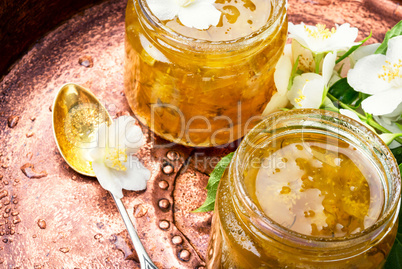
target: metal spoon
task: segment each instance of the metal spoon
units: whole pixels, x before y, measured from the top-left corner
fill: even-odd
[[[99,125],[104,122],[112,123],[111,118],[107,111],[95,96],[88,90],[76,84],[69,83],[62,86],[57,95],[54,101],[52,112],[53,122],[52,121],[54,135],[57,146],[62,156],[69,166],[77,172],[87,176],[95,177],[95,174],[90,163],[85,157],[95,142],[96,134]],[[111,192],[111,194],[122,217],[137,253],[140,261],[141,268],[152,269],[157,269],[146,252],[123,204],[120,198],[116,198]]]

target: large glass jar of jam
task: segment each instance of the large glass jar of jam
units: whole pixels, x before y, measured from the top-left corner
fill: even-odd
[[[242,137],[257,121],[271,97],[276,91],[273,80],[274,68],[283,50],[287,35],[286,0],[216,0],[215,7],[222,12],[218,26],[211,26],[206,30],[199,30],[183,26],[177,18],[170,21],[160,21],[151,13],[146,0],[129,0],[126,11],[126,32],[125,91],[128,102],[137,117],[153,131],[160,136],[170,141],[191,146],[213,146],[225,144]]]
[[[400,173],[395,159],[388,148],[377,135],[361,124],[341,115],[331,112],[309,109],[275,113],[259,124],[247,135],[237,150],[225,175],[221,180],[218,190],[210,241],[207,253],[207,268],[382,268],[396,238],[400,202],[401,182]]]

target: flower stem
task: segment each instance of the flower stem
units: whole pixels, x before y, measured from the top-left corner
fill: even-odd
[[[342,102],[338,99],[329,93],[327,93],[328,97],[333,101],[335,101],[343,108],[351,111],[357,114],[357,115],[360,119],[368,124],[374,128],[382,132],[383,133],[393,133],[381,125],[376,122],[376,121],[371,118],[373,117],[367,117],[358,112]],[[395,138],[394,140],[402,144],[402,139],[400,138]]]

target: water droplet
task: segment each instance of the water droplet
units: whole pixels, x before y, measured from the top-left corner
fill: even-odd
[[[20,118],[19,116],[10,116],[8,119],[8,125],[10,128],[14,128],[17,125]]]
[[[43,219],[39,219],[37,223],[40,228],[42,229],[46,229],[46,223]]]
[[[9,214],[5,213],[3,214],[3,218],[8,218],[9,216]]]
[[[19,216],[16,216],[13,221],[13,224],[17,224],[21,222],[21,220]]]
[[[4,183],[3,181],[4,185],[9,185],[9,181],[4,181]]]
[[[52,112],[52,105],[49,105],[49,111]]]
[[[174,172],[174,167],[172,165],[168,164],[167,163],[164,167],[163,165],[163,172],[168,175]]]
[[[36,119],[36,117],[32,116],[30,119],[31,121],[35,121]]]
[[[184,249],[180,251],[179,254],[179,258],[184,261],[188,261],[190,259],[191,253],[187,250]]]
[[[166,220],[161,220],[159,223],[159,228],[163,230],[165,230],[169,229],[170,225],[170,222]]]
[[[79,61],[79,64],[85,67],[89,68],[93,67],[93,60],[92,56],[86,55],[81,57],[80,56],[78,63]]]
[[[138,204],[134,206],[134,217],[136,218],[140,218],[147,214],[148,208],[142,204]]]
[[[13,202],[13,204],[17,204],[18,202],[19,201],[14,199]]]
[[[124,255],[124,259],[127,260],[134,260],[137,262],[139,262],[138,256],[134,248],[128,238],[124,238],[123,236],[118,235],[114,235],[114,239],[113,243],[119,251],[120,250]]]
[[[4,179],[3,178],[3,175],[0,175],[0,180]]]
[[[45,171],[38,172],[34,169],[34,165],[30,163],[27,163],[22,166],[21,167],[21,171],[29,178],[40,178],[45,177],[47,176],[47,172]]]
[[[164,190],[165,190],[169,187],[169,183],[167,181],[163,180],[162,179],[159,183],[159,187]]]
[[[0,199],[4,199],[3,198],[8,196],[8,191],[7,190],[4,190],[0,191]]]
[[[160,200],[159,200],[158,204],[161,209],[168,209],[170,206],[170,202],[166,199],[165,198]]]
[[[15,230],[11,230],[10,233],[12,235],[16,234],[15,233]]]
[[[167,158],[172,161],[174,161],[178,159],[179,159],[180,156],[178,152],[172,150],[172,151],[167,152]]]
[[[7,206],[5,209],[5,211],[6,213],[10,213],[11,209],[11,207]]]
[[[175,235],[172,239],[172,243],[175,245],[179,245],[183,243],[183,240],[181,236],[176,235],[176,237]]]
[[[63,247],[58,250],[61,251],[63,253],[67,253],[71,250],[67,247]]]
[[[34,269],[42,269],[42,265],[38,264],[34,264]]]
[[[6,197],[4,200],[3,204],[5,205],[9,205],[10,204],[10,200],[9,197]]]
[[[11,214],[12,216],[16,216],[19,215],[19,212],[12,212]]]
[[[97,240],[98,240],[104,237],[103,236],[103,235],[99,233],[97,234],[93,237]]]
[[[33,237],[31,238],[36,238],[38,236],[35,234],[31,236]]]
[[[8,242],[8,238],[7,240],[6,238],[2,240],[5,244],[6,243]]]
[[[32,132],[28,132],[26,135],[27,138],[29,138],[33,136],[35,134]]]

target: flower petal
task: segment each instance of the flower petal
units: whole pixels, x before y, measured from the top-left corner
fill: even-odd
[[[354,120],[359,122],[362,123],[362,122],[358,116],[357,114],[350,110],[346,109],[339,109],[340,114],[341,114],[353,119]]]
[[[359,60],[354,67],[354,68],[349,70],[347,78],[348,83],[352,87],[357,91],[369,94],[375,94],[386,90],[390,88],[390,84],[377,76],[383,72],[382,66],[385,64],[386,56],[381,54],[376,54],[367,56]]]
[[[279,94],[286,94],[292,70],[292,65],[291,60],[288,56],[282,55],[279,60],[275,68],[274,77],[274,79],[275,85]]]
[[[312,52],[311,50],[304,47],[296,40],[292,40],[291,47],[292,49],[293,63],[296,62],[296,61],[299,56],[299,64],[298,68],[304,72],[313,72],[315,68],[315,63]]]
[[[393,89],[386,91],[378,93],[369,97],[362,102],[362,107],[365,112],[375,115],[383,115],[388,117],[392,117],[397,116],[402,114],[402,88],[398,89]]]
[[[161,21],[168,20],[172,20],[179,12],[179,8],[180,8],[176,0],[147,0],[147,4],[152,13]]]
[[[335,63],[337,55],[336,53],[330,52],[325,57],[323,61],[322,75],[324,80],[325,85],[327,85],[332,75],[335,65]]]
[[[183,25],[201,30],[208,29],[211,25],[216,26],[219,22],[221,16],[221,12],[214,7],[209,1],[196,1],[185,7],[180,8],[178,12],[178,17],[180,21]]]
[[[123,188],[127,190],[138,191],[146,189],[147,183],[151,175],[150,171],[146,168],[143,165],[136,157],[130,156],[127,162],[122,164],[128,169],[124,172],[115,173],[121,184]]]
[[[354,66],[356,62],[366,56],[374,54],[377,49],[381,44],[380,43],[377,43],[368,45],[364,46],[361,46],[348,57],[352,60],[352,65]]]
[[[271,98],[264,110],[262,114],[264,116],[266,116],[274,112],[278,111],[282,108],[286,107],[289,102],[286,94],[281,94],[278,92],[276,92]]]
[[[99,182],[102,187],[107,190],[111,192],[114,196],[118,198],[122,198],[123,196],[122,189],[122,185],[118,179],[115,174],[120,171],[108,168],[103,162],[102,160],[101,162],[95,161],[97,162],[92,162],[92,167]]]
[[[300,76],[295,77],[293,83],[291,90],[288,92],[287,96],[292,105],[293,105],[297,108],[319,108],[321,104],[323,99],[324,87],[325,86],[323,78],[319,75],[314,73],[305,73]]]
[[[391,59],[392,60],[398,60],[398,59],[402,60],[402,36],[392,37],[388,42],[388,48],[386,54],[387,58]]]

